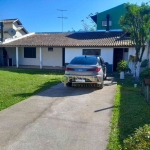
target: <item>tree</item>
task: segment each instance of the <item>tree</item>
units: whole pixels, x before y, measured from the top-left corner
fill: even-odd
[[[86,24],[84,20],[81,20],[83,28],[83,29],[80,30],[87,31],[95,31],[95,26],[93,25],[94,23],[92,25],[92,26],[87,24],[87,22]]]
[[[86,18],[86,20],[90,21],[89,23],[88,21],[88,25],[85,21],[85,20],[81,20],[83,28],[83,29],[80,30],[87,31],[95,31],[96,29],[96,23],[91,19],[91,15],[92,17],[93,15],[91,12]],[[97,14],[98,14],[98,12],[94,13]]]
[[[125,4],[126,11],[125,15],[120,18],[120,24],[124,31],[130,33],[130,38],[135,47],[136,53],[135,51],[136,61],[137,69],[139,70],[139,67],[140,65],[137,65],[138,64],[142,61],[143,54],[145,50],[145,45],[150,34],[150,5],[149,7],[148,3],[142,3],[141,6],[136,5],[138,4],[132,4],[129,3]],[[139,72],[138,70],[137,75],[138,76],[139,76]]]

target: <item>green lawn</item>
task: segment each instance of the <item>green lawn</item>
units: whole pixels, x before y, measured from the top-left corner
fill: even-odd
[[[137,89],[133,87],[134,83],[134,79],[131,77],[125,77],[127,78],[123,81],[124,80],[118,80],[117,85],[117,90],[115,98],[113,113],[112,121],[111,130],[108,147],[109,150],[116,150],[123,149],[123,140],[133,133],[134,133],[135,129],[141,127],[145,125],[143,124],[150,124],[150,107],[141,94],[141,86],[139,82]]]
[[[52,71],[48,70],[30,69],[9,69],[1,68],[0,71],[0,110],[4,109],[25,99],[40,92],[49,88],[61,82],[61,78],[64,73],[63,71]]]

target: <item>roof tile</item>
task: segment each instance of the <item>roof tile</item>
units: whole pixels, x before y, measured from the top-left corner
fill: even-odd
[[[1,44],[0,47],[5,46],[13,46],[24,47],[31,46],[42,47],[46,46],[59,47],[82,47],[80,46],[86,47],[90,46],[88,47],[96,46],[94,47],[106,46],[110,47],[115,46],[133,46],[133,43],[128,39],[122,37],[122,36],[124,33],[125,32],[121,32],[115,31],[117,32],[86,32],[62,33],[51,33],[35,34],[21,39],[15,40],[17,41],[10,42],[6,44]]]

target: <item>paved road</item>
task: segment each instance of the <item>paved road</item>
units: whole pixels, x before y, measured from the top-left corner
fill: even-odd
[[[102,90],[98,90],[93,88],[71,88],[65,87],[61,84],[55,86],[50,89],[30,98],[11,107],[0,112],[0,150],[105,150],[106,148],[109,133],[110,129],[110,120],[112,112],[113,104],[114,97],[116,89],[116,84],[110,84],[110,81],[105,81],[105,85],[108,84]]]

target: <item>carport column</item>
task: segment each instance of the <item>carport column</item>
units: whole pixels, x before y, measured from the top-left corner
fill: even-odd
[[[42,48],[40,46],[40,69],[42,69]]]
[[[18,60],[18,47],[16,47],[16,67],[18,68],[19,67]]]

